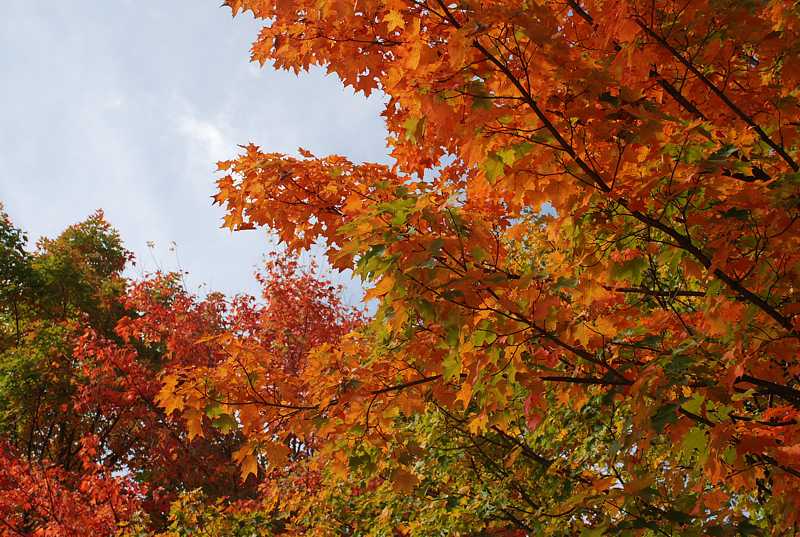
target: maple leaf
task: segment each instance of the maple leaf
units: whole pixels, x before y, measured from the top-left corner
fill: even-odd
[[[397,28],[405,28],[405,20],[403,16],[400,12],[396,10],[389,11],[384,17],[383,21],[387,22],[388,30],[390,33]]]

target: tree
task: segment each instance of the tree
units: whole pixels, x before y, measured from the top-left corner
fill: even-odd
[[[2,279],[0,294],[0,535],[77,535],[108,534],[140,508],[141,487],[125,477],[113,475],[116,468],[101,465],[99,456],[104,450],[101,433],[108,422],[98,414],[81,413],[74,406],[74,399],[82,381],[80,363],[72,348],[87,325],[108,333],[122,312],[116,300],[124,288],[120,272],[130,256],[122,246],[118,235],[98,212],[83,222],[69,228],[57,238],[41,240],[35,252],[27,252],[25,234],[13,226],[7,215],[2,213],[0,272]]]
[[[251,143],[236,160],[221,162],[216,201],[227,209],[225,224],[234,229],[268,226],[294,251],[322,242],[334,267],[353,270],[375,286],[366,295],[380,303],[372,322],[333,345],[316,347],[300,374],[259,376],[246,400],[242,397],[263,356],[235,334],[217,340],[243,366],[183,373],[181,386],[170,376],[161,401],[169,407],[207,408],[189,378],[197,378],[232,396],[227,409],[238,412],[249,451],[237,454],[246,474],[256,470],[262,452],[276,471],[286,467],[282,441],[313,438],[308,466],[326,483],[315,497],[337,501],[360,474],[360,452],[379,453],[371,477],[395,483],[395,507],[409,494],[430,504],[445,490],[445,505],[460,503],[485,472],[495,477],[485,491],[498,499],[482,518],[487,530],[561,534],[726,534],[794,531],[800,506],[799,341],[798,155],[799,9],[786,1],[659,2],[546,0],[542,2],[337,1],[227,0],[234,14],[246,9],[267,23],[252,47],[253,60],[298,72],[320,64],[358,92],[384,91],[392,166],[352,163],[343,157],[265,153]],[[453,458],[466,481],[453,491],[431,460],[432,449],[401,449],[417,420],[429,420],[467,442]],[[286,527],[304,533],[370,534],[371,520],[330,517],[295,495]],[[399,509],[394,532],[419,535],[424,503]],[[369,493],[359,506],[378,505]]]
[[[180,274],[155,274],[133,282],[121,274],[132,258],[116,232],[99,211],[81,223],[71,226],[55,239],[42,239],[32,253],[26,249],[25,235],[3,214],[0,230],[0,284],[0,535],[113,535],[120,525],[149,532],[169,526],[171,513],[200,495],[211,505],[245,505],[255,497],[264,473],[243,480],[232,455],[246,445],[233,417],[220,414],[172,416],[156,403],[161,388],[161,377],[187,368],[214,367],[228,358],[215,347],[214,338],[233,332],[269,348],[287,375],[299,369],[308,347],[330,341],[356,324],[360,316],[340,305],[337,288],[312,269],[303,270],[294,258],[270,260],[259,279],[264,289],[263,302],[245,295],[228,299],[216,292],[201,299],[185,290]]]
[[[107,335],[113,333],[114,322],[124,314],[116,300],[125,288],[120,272],[131,256],[123,247],[118,235],[104,219],[101,211],[79,224],[70,227],[56,239],[43,239],[34,253],[26,252],[23,232],[16,230],[3,235],[15,238],[9,255],[3,257],[4,289],[0,314],[0,357],[0,432],[13,443],[21,447],[30,460],[51,459],[67,469],[78,464],[77,456],[80,449],[80,418],[71,410],[69,403],[75,389],[75,369],[79,367],[71,349],[86,326],[93,326]],[[13,229],[8,216],[4,215],[4,229]]]
[[[4,307],[9,310],[3,313],[11,316],[13,329],[3,333],[3,337],[11,337],[18,339],[21,335],[19,323],[19,302],[24,291],[32,286],[32,270],[30,264],[30,257],[25,248],[27,238],[23,231],[15,227],[0,204],[0,256],[4,261],[0,267],[0,298]],[[8,344],[4,341],[3,346]]]

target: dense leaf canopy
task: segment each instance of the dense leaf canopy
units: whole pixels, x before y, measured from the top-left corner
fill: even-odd
[[[251,49],[253,61],[298,72],[320,65],[359,92],[383,91],[391,164],[355,163],[342,156],[283,155],[245,144],[239,157],[219,163],[218,202],[231,229],[269,228],[295,253],[320,244],[333,267],[360,275],[377,310],[367,319],[343,306],[330,284],[277,257],[266,266],[263,306],[186,296],[172,278],[151,280],[129,288],[123,306],[138,313],[121,316],[108,334],[97,293],[75,299],[76,308],[99,317],[77,344],[106,376],[79,389],[81,396],[128,379],[114,360],[121,356],[140,368],[146,347],[157,364],[146,377],[148,423],[137,417],[142,434],[177,435],[188,457],[230,455],[247,489],[211,487],[215,476],[187,479],[166,475],[151,481],[174,492],[160,509],[132,509],[125,535],[184,535],[791,535],[800,523],[800,158],[800,7],[789,1],[494,0],[490,2],[434,0],[226,0],[234,15],[247,10],[266,23]],[[30,266],[42,289],[61,266],[45,261],[63,250],[48,242],[31,262],[11,230],[0,235],[10,262],[0,275],[20,282],[3,293],[15,312]],[[165,458],[125,456],[133,486],[173,468]],[[82,253],[81,272],[67,277],[98,290],[105,265]],[[9,348],[20,348],[20,328],[8,330]]]
[[[358,91],[384,91],[393,165],[354,164],[344,158],[269,154],[250,144],[238,159],[222,163],[217,200],[227,208],[230,227],[270,226],[294,249],[324,241],[331,262],[376,283],[369,295],[381,301],[375,321],[341,348],[319,351],[315,375],[329,367],[330,387],[318,394],[325,432],[352,449],[365,443],[384,454],[430,413],[461,431],[469,488],[485,482],[496,505],[484,522],[534,533],[612,532],[704,534],[793,529],[799,500],[800,446],[798,442],[798,227],[798,10],[786,2],[473,2],[422,1],[294,2],[241,0],[227,3],[268,21],[253,47],[253,60],[296,71],[320,64]],[[398,480],[424,498],[440,484],[424,466],[431,447],[401,466],[414,476]],[[425,509],[404,507],[411,534]]]

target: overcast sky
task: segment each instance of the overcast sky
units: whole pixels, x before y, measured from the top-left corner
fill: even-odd
[[[201,284],[228,293],[257,292],[252,272],[270,246],[263,231],[231,233],[219,228],[223,210],[212,206],[215,161],[235,156],[238,144],[253,142],[268,150],[294,153],[300,145],[317,154],[339,153],[358,161],[386,161],[385,136],[381,97],[366,98],[342,87],[338,79],[316,72],[298,76],[249,63],[249,47],[260,25],[244,15],[232,20],[229,9],[219,7],[219,0],[1,0],[0,11],[0,198],[16,225],[28,231],[31,238],[52,236],[101,207],[138,259],[136,272],[177,269],[175,254],[169,251],[170,241],[176,241],[181,266],[190,273],[189,286],[197,289]],[[350,284],[351,303],[357,288]],[[157,245],[151,255],[148,240]]]

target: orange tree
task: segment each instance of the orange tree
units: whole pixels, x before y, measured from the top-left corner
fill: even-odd
[[[269,492],[286,531],[350,534],[429,534],[437,522],[459,520],[452,532],[507,531],[564,534],[720,534],[793,530],[800,510],[800,364],[800,282],[798,129],[800,125],[800,9],[793,2],[724,0],[694,2],[610,0],[458,0],[227,0],[234,14],[247,9],[266,23],[252,48],[252,60],[297,72],[320,65],[360,92],[383,91],[392,165],[354,163],[343,157],[267,153],[250,144],[237,159],[221,162],[216,201],[226,208],[225,224],[234,229],[268,226],[294,251],[320,242],[334,267],[353,270],[373,286],[366,296],[379,302],[373,321],[336,344],[319,346],[302,368],[282,369],[233,334],[216,339],[231,358],[215,370],[168,376],[161,398],[167,408],[212,409],[205,393],[223,394],[248,442],[237,455],[247,475],[266,463],[285,478],[308,481]]]

